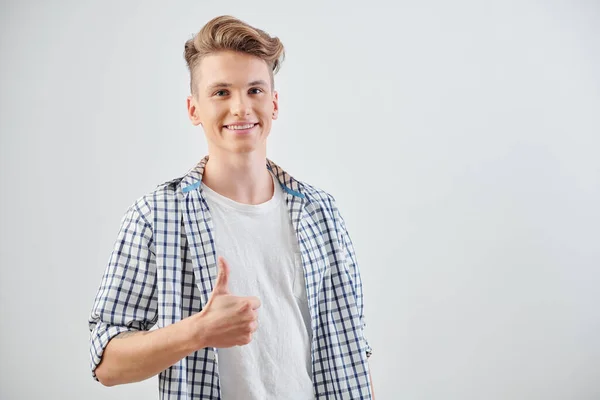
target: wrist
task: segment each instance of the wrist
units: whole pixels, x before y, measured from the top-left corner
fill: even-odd
[[[204,348],[208,347],[207,338],[207,320],[205,315],[201,312],[187,318],[188,322],[186,329],[186,340],[187,342],[194,352]]]

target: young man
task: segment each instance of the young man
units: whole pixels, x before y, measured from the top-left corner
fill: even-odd
[[[107,386],[139,381],[158,374],[161,399],[372,399],[367,358],[372,351],[364,336],[362,284],[352,244],[332,195],[297,180],[266,157],[266,141],[278,112],[278,99],[273,80],[285,52],[279,40],[230,16],[214,18],[184,47],[191,78],[191,94],[187,100],[189,118],[194,125],[201,125],[207,138],[209,154],[184,176],[166,183],[134,203],[123,218],[121,228],[90,316],[91,342],[91,365],[94,377]]]

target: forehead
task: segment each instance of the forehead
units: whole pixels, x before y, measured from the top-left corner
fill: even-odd
[[[250,81],[261,80],[269,81],[270,77],[269,68],[266,62],[258,57],[243,53],[226,51],[206,55],[199,64],[197,69],[200,86],[207,86],[214,82],[240,83],[245,84]]]

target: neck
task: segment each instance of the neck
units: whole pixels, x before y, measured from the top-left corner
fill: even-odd
[[[237,202],[245,204],[260,204],[265,202],[272,198],[274,189],[272,177],[266,167],[266,155],[253,152],[244,154],[223,154],[219,152],[210,152],[208,161],[205,167],[202,180],[204,184],[214,191]]]

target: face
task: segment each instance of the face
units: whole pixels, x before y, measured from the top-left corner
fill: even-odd
[[[227,51],[206,56],[196,68],[196,94],[187,98],[188,115],[194,125],[201,125],[205,132],[210,151],[216,151],[239,154],[259,151],[266,154],[266,141],[271,129],[272,121],[278,118],[278,94],[271,89],[271,78],[268,65],[261,59],[247,54]]]

